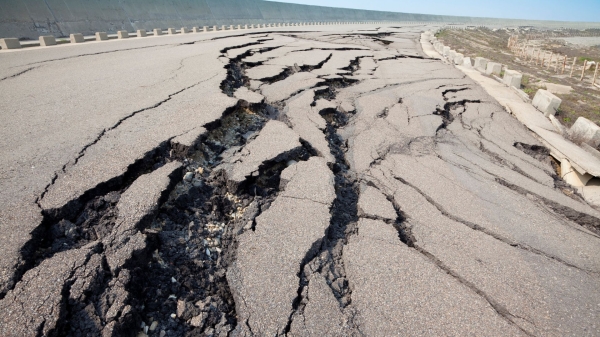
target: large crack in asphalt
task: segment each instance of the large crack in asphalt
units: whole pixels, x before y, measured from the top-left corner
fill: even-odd
[[[595,271],[583,269],[560,258],[560,257],[546,253],[540,250],[535,248],[500,235],[484,227],[477,224],[461,218],[448,212],[444,207],[420,189],[402,178],[394,175],[394,179],[411,188],[421,195],[444,216],[456,222],[464,225],[475,231],[481,232],[499,241],[512,247],[527,251],[555,261],[570,267],[590,273],[597,273]]]
[[[260,81],[266,84],[272,84],[284,80],[290,76],[296,73],[303,72],[310,72],[317,69],[321,69],[323,65],[329,61],[334,54],[329,54],[326,58],[315,65],[305,65],[299,66],[295,63],[294,66],[287,67],[280,73],[271,77],[261,78]]]
[[[307,295],[310,274],[320,273],[325,279],[340,307],[341,312],[346,316],[349,333],[353,335],[360,335],[359,328],[353,320],[356,314],[352,306],[351,290],[343,262],[343,250],[350,236],[357,233],[358,215],[358,203],[359,191],[356,174],[351,170],[346,158],[348,147],[347,143],[337,131],[348,124],[353,113],[332,108],[328,108],[319,112],[326,122],[326,127],[324,131],[331,153],[336,161],[328,165],[334,175],[336,197],[330,211],[331,216],[329,225],[323,237],[313,243],[312,247],[308,250],[300,264],[299,283],[296,296],[292,303],[292,310],[286,326],[282,332],[289,335],[294,320],[303,320],[304,311],[309,300]],[[341,79],[329,80],[324,83],[327,87],[316,91],[312,106],[316,106],[316,101],[322,98],[330,100],[334,99],[337,90],[357,83],[357,80]]]
[[[524,196],[533,196],[542,204],[553,210],[555,213],[563,216],[569,220],[574,222],[599,236],[600,236],[600,219],[588,214],[580,212],[574,209],[556,202],[511,183],[497,176],[494,180],[500,184]]]
[[[158,216],[148,230],[157,233],[156,243],[148,249],[153,252],[148,266],[132,269],[132,281],[127,288],[132,294],[130,304],[135,312],[121,326],[122,331],[132,332],[143,331],[150,336],[159,336],[163,330],[170,335],[227,335],[237,324],[235,305],[226,277],[226,269],[234,261],[237,248],[237,236],[247,230],[253,230],[254,219],[267,209],[279,191],[279,176],[289,161],[307,160],[312,154],[312,149],[305,147],[286,153],[276,160],[264,162],[259,168],[257,176],[249,178],[240,186],[230,186],[223,171],[215,170],[222,160],[221,155],[226,149],[246,144],[249,134],[256,134],[270,117],[265,104],[247,107],[243,104],[219,121],[219,125],[207,133],[199,143],[198,150],[190,155],[185,168],[193,177],[178,184],[166,203],[160,207]],[[154,324],[161,328],[152,330],[143,328]]]
[[[444,262],[427,250],[418,244],[417,240],[412,233],[412,228],[409,222],[409,217],[403,212],[398,204],[394,201],[392,196],[386,195],[387,199],[392,201],[392,204],[397,213],[397,217],[393,224],[392,224],[398,233],[398,237],[401,242],[418,252],[439,268],[482,298],[490,305],[499,316],[528,336],[535,336],[520,326],[515,320],[524,318],[513,315],[508,309],[498,302],[491,296],[448,266]],[[483,231],[480,226],[459,220],[455,220],[455,217],[449,216],[447,212],[442,208],[438,208],[443,215],[448,217],[453,220],[461,223],[472,229],[482,231],[489,235],[487,231]],[[433,205],[437,207],[441,207],[428,196],[423,193],[417,188],[407,182],[403,179],[398,177],[393,178],[409,186],[422,195]]]
[[[237,107],[212,125],[206,127],[208,131],[198,142],[197,148],[189,154],[185,162],[189,178],[178,184],[166,203],[161,206],[158,215],[149,230],[157,232],[156,241],[148,250],[154,252],[147,266],[132,269],[132,280],[126,288],[132,294],[130,303],[133,313],[120,323],[117,331],[131,333],[142,332],[150,336],[173,335],[228,335],[238,324],[233,297],[226,278],[227,267],[236,259],[238,234],[255,229],[255,218],[268,208],[279,192],[280,174],[290,164],[316,155],[316,151],[306,142],[300,139],[302,146],[264,162],[258,167],[258,174],[247,178],[242,184],[230,184],[224,171],[217,169],[227,150],[242,146],[255,137],[269,119],[281,118],[279,108],[263,103],[253,105],[241,100]],[[245,69],[258,65],[243,63],[242,59],[256,52],[264,52],[278,47],[271,47],[254,51],[250,50],[229,60],[227,79],[220,85],[224,93],[230,95],[238,88],[247,85]]]
[[[226,333],[236,324],[235,307],[225,277],[225,270],[233,258],[235,250],[234,230],[238,232],[245,227],[246,222],[227,231],[224,224],[237,219],[248,209],[252,220],[271,202],[278,190],[280,173],[289,161],[306,160],[316,152],[305,142],[303,147],[260,165],[258,176],[250,180],[240,189],[229,192],[222,175],[209,173],[221,162],[220,155],[227,149],[244,144],[258,133],[267,120],[275,118],[280,114],[276,108],[265,104],[250,104],[239,100],[238,105],[225,111],[222,118],[204,126],[207,131],[198,141],[196,149],[180,149],[168,139],[127,168],[124,174],[102,183],[58,209],[43,210],[43,222],[32,234],[32,238],[22,250],[23,264],[15,273],[15,286],[19,283],[23,275],[59,253],[76,250],[94,245],[83,265],[70,271],[62,287],[57,322],[43,322],[38,328],[40,336],[51,324],[45,334],[50,336],[65,335],[99,335],[104,327],[109,327],[112,334],[124,335],[135,334],[141,331],[154,336],[161,336],[168,332],[177,334],[204,333],[210,335],[216,330]],[[188,172],[197,175],[191,181],[186,180],[173,187],[181,178],[180,170],[170,177],[171,185],[163,191],[158,216],[149,225],[145,222],[139,229],[147,237],[144,250],[134,252],[119,270],[111,270],[106,259],[102,240],[112,233],[119,212],[116,206],[122,193],[127,190],[138,177],[154,171],[171,161],[183,161]],[[73,277],[94,257],[95,262],[86,278],[84,295],[74,299],[71,289],[79,280]],[[126,119],[138,113],[163,104],[185,88],[155,105],[130,114],[97,136],[96,142],[109,130],[117,127]],[[235,72],[243,74],[243,70],[228,71],[227,81],[236,82]],[[186,239],[187,249],[181,250],[181,238]],[[239,81],[224,87],[240,86]],[[80,152],[79,159],[93,142]],[[241,58],[231,60],[230,66]]]

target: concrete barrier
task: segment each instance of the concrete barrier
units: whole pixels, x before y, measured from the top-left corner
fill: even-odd
[[[446,46],[445,45],[442,49],[442,52],[443,56],[448,56],[448,54],[450,51],[450,47]]]
[[[449,60],[453,61],[457,53],[455,50],[451,50],[448,52],[448,56]]]
[[[203,32],[208,32],[208,26],[203,26]]]
[[[47,36],[40,36],[39,38],[40,46],[52,46],[57,44],[55,36],[51,35]]]
[[[244,29],[248,29],[249,28],[247,24],[245,24],[243,28]]]
[[[158,28],[156,29],[154,29],[153,32],[154,36],[161,36],[163,34],[162,29]]]
[[[127,31],[125,30],[121,30],[117,32],[118,39],[125,39],[129,37],[129,35]]]
[[[96,32],[95,35],[96,41],[103,41],[108,40],[108,34],[105,32]]]
[[[201,31],[199,27],[193,27],[192,30],[193,33],[199,33]]]
[[[482,57],[477,57],[475,58],[474,67],[477,69],[483,72],[485,72],[487,68],[487,66],[488,60]]]
[[[214,27],[213,25],[212,31],[218,31],[218,27],[215,25]]]
[[[503,77],[503,83],[510,87],[520,88],[522,79],[522,74],[517,71],[513,70],[506,70]]]
[[[182,27],[180,31],[182,33],[180,34],[185,34],[189,33],[189,29],[185,27]]]
[[[456,53],[453,60],[455,65],[462,65],[464,60],[464,55],[461,53]]]
[[[230,25],[229,28],[229,30],[234,30],[234,26],[232,25]]]
[[[463,60],[463,66],[470,68],[473,66],[471,60],[471,58],[469,57],[465,57]]]
[[[600,145],[600,127],[593,122],[583,117],[579,117],[569,130],[571,137],[578,140],[589,144],[596,148]]]
[[[18,39],[16,38],[2,38],[4,39],[0,39],[0,47],[3,49],[17,49],[21,48],[21,45]]]
[[[532,101],[532,105],[542,112],[547,116],[551,114],[555,115],[561,104],[562,100],[553,94],[548,91],[543,89],[539,89],[534,97]]]
[[[167,32],[168,32],[169,35],[173,35],[177,34],[176,29],[174,28],[168,28]]]
[[[147,35],[147,34],[146,30],[142,29],[138,29],[140,30],[137,30],[137,37],[146,37]]]
[[[83,34],[77,33],[73,33],[75,34],[70,34],[70,43],[81,43],[85,42],[85,40]]]
[[[502,70],[502,64],[494,62],[488,62],[486,68],[485,73],[488,75],[492,75],[492,74],[496,75],[500,75],[500,74]]]

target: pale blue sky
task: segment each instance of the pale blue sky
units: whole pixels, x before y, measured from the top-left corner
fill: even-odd
[[[573,0],[569,1],[559,0],[437,0],[313,0],[277,0],[281,2],[286,2],[325,6],[387,11],[414,13],[446,15],[525,19],[543,20],[600,22],[600,0]]]

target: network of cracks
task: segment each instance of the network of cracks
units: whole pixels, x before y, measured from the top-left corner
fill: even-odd
[[[438,62],[420,56],[403,54],[394,49],[395,34],[374,31],[357,34],[317,35],[294,33],[247,35],[250,42],[221,50],[221,57],[228,59],[226,77],[219,86],[223,93],[233,98],[241,87],[259,95],[265,87],[280,84],[305,74],[320,74],[290,92],[284,99],[271,101],[267,97],[252,103],[240,98],[237,104],[223,112],[221,118],[203,126],[206,131],[189,147],[166,141],[129,167],[123,175],[101,184],[59,209],[44,210],[44,220],[23,252],[24,264],[16,271],[13,289],[28,271],[43,267],[44,261],[69,252],[86,250],[81,264],[69,271],[62,287],[59,312],[38,327],[38,335],[59,336],[103,335],[108,336],[235,336],[268,334],[287,335],[301,334],[297,328],[305,320],[311,280],[317,275],[325,281],[342,317],[338,335],[364,335],[361,313],[353,301],[353,288],[344,259],[345,246],[358,235],[360,219],[383,222],[395,230],[397,241],[415,251],[482,299],[505,322],[524,334],[533,335],[536,330],[521,322],[521,318],[428,250],[413,233],[415,225],[394,192],[377,178],[356,167],[358,152],[349,149],[361,140],[349,136],[365,122],[360,117],[366,107],[355,104],[340,104],[336,98],[365,83],[364,79],[374,79],[378,68],[406,60],[425,63]],[[242,321],[237,311],[242,297],[230,284],[229,271],[236,262],[240,236],[257,231],[257,219],[267,212],[286,189],[287,180],[281,179],[283,171],[312,159],[325,157],[335,195],[328,207],[328,223],[321,237],[312,243],[296,267],[297,288],[290,303],[286,321],[274,330],[254,325],[247,316]],[[457,124],[468,130],[474,123],[463,119],[467,107],[485,103],[486,98],[457,97],[471,88],[467,82],[437,92],[443,102],[425,116],[413,116],[408,119],[437,117],[437,124],[428,137],[402,139],[379,148],[366,165],[373,169],[383,165],[387,156],[435,154],[438,144],[457,142],[451,138]],[[297,125],[288,113],[290,102],[310,92],[312,99],[306,108],[321,118],[320,135],[326,148],[299,136],[299,145],[262,159],[255,169],[241,180],[232,179],[229,168],[244,161],[244,149],[258,139],[267,124],[277,122],[294,129]],[[127,231],[119,231],[119,204],[138,179],[167,167],[168,180],[156,198],[156,204]],[[497,241],[579,269],[576,264],[512,240],[453,214],[423,190],[399,174],[387,178],[414,191],[448,218]],[[498,176],[497,182],[518,194],[529,196],[566,219],[598,234],[598,219],[516,186]],[[275,75],[259,79],[247,77],[252,68],[267,66],[296,52],[323,52],[321,59],[303,64],[287,64]],[[361,192],[374,188],[393,207],[392,215],[375,214],[358,206]],[[527,154],[542,167],[549,159],[549,152],[541,146],[515,142],[513,147]],[[135,233],[142,235],[143,240],[116,263],[110,254],[114,242],[122,240],[127,246]],[[386,120],[401,109],[408,97],[401,97],[378,111],[373,120]],[[530,174],[505,161],[481,143],[480,150],[494,163],[526,176]],[[354,102],[364,95],[412,83],[407,84],[380,84],[355,91]],[[290,48],[288,41],[318,41],[315,46]],[[553,172],[546,171],[555,181],[555,189],[570,190]],[[335,61],[333,73],[320,72]],[[577,193],[569,190],[570,197],[580,202]],[[345,42],[336,48],[333,41],[338,38]],[[238,55],[230,56],[229,51],[241,51]],[[489,168],[484,174],[495,175]],[[281,36],[287,39],[278,45]]]

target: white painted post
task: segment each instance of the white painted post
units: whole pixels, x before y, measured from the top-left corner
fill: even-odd
[[[580,81],[583,81],[584,77],[587,64],[587,60],[585,60],[583,65],[582,72],[581,76]]]

